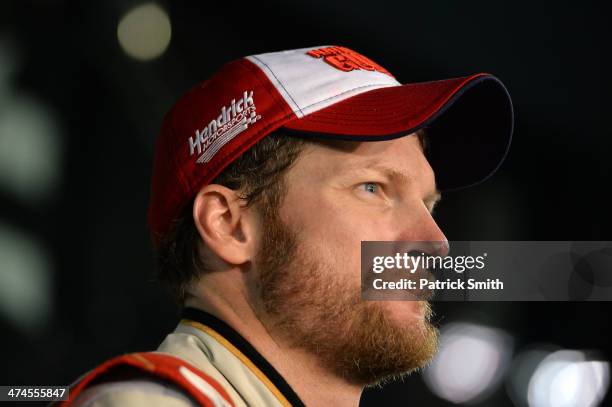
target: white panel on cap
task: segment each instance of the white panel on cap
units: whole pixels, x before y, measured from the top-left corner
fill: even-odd
[[[323,46],[255,55],[247,57],[251,62],[256,64],[266,75],[299,118],[356,95],[377,88],[401,85],[398,81],[389,75],[380,72],[356,69],[349,72],[342,71],[326,63],[323,58],[315,58],[306,53],[311,50],[325,47]]]

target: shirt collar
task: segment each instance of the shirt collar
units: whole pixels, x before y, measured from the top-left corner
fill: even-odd
[[[196,322],[195,327],[200,324],[209,329],[207,334],[215,333],[220,336],[221,342],[226,342],[238,352],[233,352],[244,364],[255,366],[255,371],[259,370],[263,377],[259,377],[263,382],[267,382],[268,386],[274,386],[270,390],[274,392],[277,391],[294,407],[300,407],[305,406],[298,396],[280,374],[249,342],[230,326],[223,321],[208,313],[198,309],[187,307],[182,312],[182,318],[191,321]]]

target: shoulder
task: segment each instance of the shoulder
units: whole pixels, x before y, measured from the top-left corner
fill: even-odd
[[[80,406],[115,406],[119,405],[152,406],[160,405],[185,406],[230,407],[234,405],[227,393],[216,381],[181,358],[158,352],[144,352],[124,355],[108,360],[79,379],[70,389],[70,400],[63,405]]]
[[[134,406],[146,406],[193,407],[197,405],[189,396],[175,386],[152,379],[144,379],[106,383],[95,385],[86,389],[76,397],[73,402],[73,407],[97,407]]]

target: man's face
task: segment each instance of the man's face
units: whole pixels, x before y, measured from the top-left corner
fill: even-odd
[[[277,215],[268,215],[263,224],[262,241],[256,263],[259,279],[258,295],[262,301],[262,319],[271,331],[287,339],[292,345],[317,354],[322,364],[331,368],[350,381],[361,384],[371,384],[391,375],[397,375],[422,367],[433,355],[436,349],[437,331],[429,323],[430,309],[427,303],[415,301],[364,302],[360,298],[360,241],[446,241],[445,237],[430,215],[438,196],[433,172],[423,154],[419,140],[416,135],[383,142],[326,142],[308,146],[286,176],[287,192]]]

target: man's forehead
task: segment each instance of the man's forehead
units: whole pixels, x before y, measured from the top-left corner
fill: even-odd
[[[389,140],[377,141],[364,141],[342,140],[318,139],[311,145],[315,148],[319,148],[322,152],[333,153],[340,155],[350,155],[355,157],[364,156],[384,155],[391,153],[396,149],[409,148],[411,149],[416,147],[422,151],[421,141],[415,132],[404,136]]]
[[[312,176],[327,178],[375,172],[395,181],[406,182],[418,182],[426,184],[428,189],[435,190],[435,177],[432,169],[424,155],[420,142],[416,136],[411,135],[406,137],[386,141],[366,142],[344,141],[319,141],[311,145],[303,156],[302,167],[307,167]]]
[[[344,141],[318,141],[312,144],[304,156],[305,160],[313,167],[322,167],[332,171],[348,171],[367,168],[383,170],[389,172],[411,173],[419,166],[431,169],[423,153],[420,142],[416,136],[411,135],[396,139],[384,141],[368,142]]]

